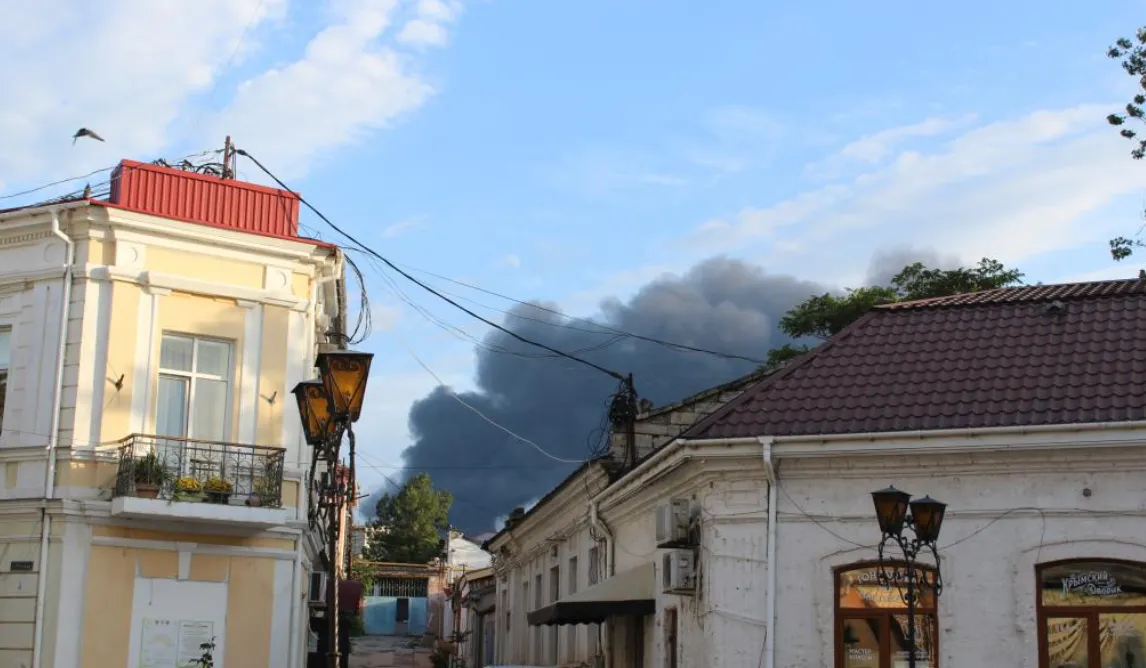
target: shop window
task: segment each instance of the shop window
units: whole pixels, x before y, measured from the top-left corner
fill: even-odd
[[[1044,668],[1143,668],[1146,664],[1146,564],[1109,560],[1076,560],[1039,565],[1037,571],[1039,587],[1038,614],[1040,665]]]
[[[896,668],[907,665],[909,647],[907,606],[905,601],[907,572],[902,565],[886,565],[887,580],[881,580],[878,564],[865,564],[845,567],[836,571],[835,652],[837,668]],[[916,668],[937,668],[938,628],[936,614],[936,598],[933,591],[920,585],[926,575],[931,580],[931,571],[918,566],[916,613]]]

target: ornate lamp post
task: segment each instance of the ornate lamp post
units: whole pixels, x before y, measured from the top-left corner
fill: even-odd
[[[908,668],[916,668],[916,623],[915,612],[920,590],[931,589],[936,600],[941,593],[943,586],[936,543],[942,526],[946,504],[928,497],[911,501],[911,495],[892,486],[872,493],[877,517],[882,535],[878,550],[879,560],[879,577],[881,584],[888,587],[892,578],[887,574],[884,551],[888,542],[894,542],[902,552],[905,571],[906,589],[899,588],[900,595],[907,607]],[[935,565],[929,580],[927,573],[917,568],[919,554],[929,552]],[[909,529],[912,535],[905,535],[904,529]]]
[[[297,401],[306,443],[314,448],[308,483],[309,496],[308,519],[312,529],[318,526],[321,515],[326,514],[327,547],[332,579],[327,588],[327,614],[330,640],[327,655],[330,668],[339,668],[339,585],[343,562],[338,552],[340,526],[347,506],[354,501],[355,442],[352,424],[359,419],[373,354],[342,350],[319,353],[315,367],[319,370],[320,379],[300,382],[292,391]],[[349,443],[348,481],[341,471],[340,448],[344,433]],[[316,486],[316,471],[320,462],[325,464],[325,472]]]

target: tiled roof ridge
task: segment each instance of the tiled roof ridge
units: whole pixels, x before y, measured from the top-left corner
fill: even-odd
[[[977,292],[875,305],[872,310],[900,310],[947,307],[958,307],[1023,303],[1034,303],[1059,300],[1070,300],[1138,295],[1146,294],[1146,278],[1132,278],[1070,283],[1026,285],[996,288]]]
[[[754,385],[747,388],[735,398],[693,425],[678,437],[681,440],[688,440],[695,434],[703,433],[712,424],[717,422],[727,414],[733,412],[739,406],[753,399],[772,385],[781,381],[799,369],[809,365],[826,352],[851,337],[853,333],[877,315],[875,311],[870,310],[820,345],[797,357],[780,370],[767,375]]]

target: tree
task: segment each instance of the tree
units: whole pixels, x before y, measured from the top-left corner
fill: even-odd
[[[919,262],[907,266],[891,278],[889,285],[848,289],[842,297],[828,293],[812,296],[788,312],[779,322],[779,329],[794,339],[814,338],[823,341],[840,332],[877,304],[933,298],[1010,286],[1021,283],[1023,275],[1019,270],[1007,268],[996,260],[985,258],[971,268],[939,269],[929,268]],[[806,345],[786,344],[769,352],[765,368],[778,368],[788,361],[805,353],[811,348]]]
[[[407,480],[399,492],[395,495],[385,494],[376,504],[376,520],[371,525],[377,529],[372,537],[364,555],[367,560],[424,564],[441,555],[440,532],[449,529],[448,516],[454,498],[448,491],[435,489],[428,474],[420,473]]]
[[[1133,40],[1128,38],[1120,38],[1108,50],[1107,54],[1111,59],[1120,60],[1124,71],[1137,80],[1138,90],[1126,106],[1124,114],[1110,114],[1106,120],[1113,126],[1120,127],[1121,136],[1135,143],[1129,154],[1136,160],[1141,160],[1146,154],[1146,139],[1141,139],[1136,131],[1126,126],[1127,122],[1133,119],[1141,123],[1146,122],[1146,52],[1146,28],[1139,28]],[[1137,248],[1146,247],[1146,242],[1141,238],[1142,229],[1132,238],[1120,236],[1110,240],[1110,251],[1114,260],[1119,261],[1131,256]]]

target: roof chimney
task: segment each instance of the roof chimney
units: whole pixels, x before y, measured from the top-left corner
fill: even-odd
[[[279,238],[298,238],[299,195],[288,191],[151,164],[123,160],[112,173],[109,203],[123,209],[184,221]]]

